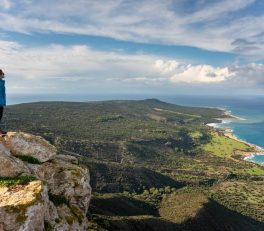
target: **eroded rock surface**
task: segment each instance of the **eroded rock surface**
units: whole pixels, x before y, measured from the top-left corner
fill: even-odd
[[[55,156],[57,151],[55,147],[51,145],[51,144],[41,137],[37,136],[33,136],[30,134],[25,133],[21,132],[8,132],[6,137],[5,135],[5,144],[10,150],[12,154],[17,155],[28,155],[33,157],[39,160],[40,162],[44,162],[49,160],[53,157]]]
[[[26,165],[20,160],[11,155],[10,151],[2,144],[0,142],[0,176],[3,177],[13,177],[19,175],[23,173],[29,174],[30,172]]]
[[[29,165],[29,167],[32,171],[38,178],[43,180],[47,183],[49,190],[50,197],[54,198],[55,203],[58,203],[57,209],[57,213],[61,220],[58,224],[53,223],[56,218],[51,221],[52,225],[61,226],[65,227],[65,223],[72,223],[71,226],[72,226],[70,230],[84,230],[87,226],[86,214],[87,214],[89,203],[91,195],[91,188],[89,182],[90,180],[88,171],[86,167],[81,166],[77,164],[78,162],[75,157],[69,158],[63,155],[57,155],[53,160],[44,163],[40,165]],[[64,203],[56,202],[56,200],[61,200],[66,202]],[[72,165],[72,162],[77,163]]]
[[[47,188],[40,180],[30,182],[28,185],[21,185],[15,186],[11,188],[5,187],[0,187],[0,230],[15,230],[20,231],[39,230],[43,230],[42,227],[44,228],[44,219],[47,208],[48,197]]]
[[[56,154],[56,148],[40,137],[24,133],[9,133],[4,141],[0,141],[0,231],[42,231],[46,230],[69,231],[86,231],[88,228],[88,221],[86,217],[91,195],[91,188],[89,182],[90,181],[88,169],[84,166],[78,164],[78,160],[74,157]],[[35,177],[31,182],[22,184],[21,183],[9,185],[3,184],[10,180],[15,180],[28,175]],[[34,164],[20,160],[22,155],[36,158],[42,163]]]

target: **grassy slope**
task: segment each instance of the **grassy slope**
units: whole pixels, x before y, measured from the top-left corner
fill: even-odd
[[[250,163],[233,158],[232,152],[237,149],[246,149],[244,145],[228,138],[215,136],[212,128],[206,127],[203,123],[212,122],[223,115],[222,111],[216,109],[181,107],[153,99],[140,101],[114,101],[85,103],[47,102],[9,106],[7,111],[8,123],[8,129],[32,132],[43,136],[52,142],[60,149],[78,153],[82,155],[80,161],[90,167],[91,175],[91,183],[95,194],[91,202],[91,212],[90,217],[93,221],[93,227],[100,226],[112,230],[209,230],[213,228],[217,230],[241,230],[245,227],[255,230],[263,228],[264,215],[261,211],[263,193],[257,188],[263,188],[263,168]],[[178,200],[183,201],[193,201],[187,204],[171,203]],[[237,192],[225,190],[234,187],[237,183]],[[249,195],[250,199],[246,201],[241,195]],[[216,216],[209,215],[215,210],[219,211]],[[243,185],[251,188],[250,192]],[[171,208],[176,212],[170,214]],[[186,208],[186,213],[181,213]],[[205,222],[210,219],[210,223]]]
[[[232,160],[236,160],[233,155],[237,150],[244,151],[250,151],[251,148],[246,144],[237,141],[228,137],[226,137],[222,135],[218,135],[217,133],[213,133],[213,135],[211,141],[203,146],[202,149],[206,152],[210,153],[219,157]],[[258,166],[254,167],[250,166],[242,169],[234,169],[234,172],[238,173],[242,173],[254,175],[259,175],[263,176],[264,174],[264,168]]]
[[[222,136],[215,134],[214,134],[210,143],[207,144],[203,146],[204,151],[209,152],[220,157],[228,158],[232,158],[232,154],[233,154],[235,150],[240,150],[247,151],[249,148],[246,144],[238,142],[228,137]]]

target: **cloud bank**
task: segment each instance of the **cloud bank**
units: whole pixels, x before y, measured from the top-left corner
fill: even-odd
[[[0,11],[0,18],[1,22],[0,27],[3,31],[13,31],[23,33],[31,33],[36,32],[45,33],[49,32],[104,36],[127,41],[160,44],[183,45],[192,46],[204,49],[229,52],[233,52],[249,58],[253,60],[260,60],[264,58],[264,47],[263,43],[264,23],[264,12],[257,10],[263,8],[263,2],[259,0],[238,0],[206,1],[202,0],[192,1],[185,1],[181,0],[177,1],[170,0],[166,1],[152,0],[137,1],[121,0],[108,0],[106,5],[105,0],[80,0],[76,1],[64,0],[32,0],[16,1],[3,0],[0,4],[2,8]]]
[[[61,45],[50,45],[40,48],[28,48],[14,42],[6,41],[0,41],[1,47],[0,63],[7,74],[7,81],[10,85],[9,90],[12,93],[16,92],[33,91],[55,92],[59,90],[60,92],[79,89],[83,93],[92,88],[103,86],[113,91],[119,88],[132,89],[137,86],[146,88],[155,86],[166,91],[166,87],[177,89],[183,86],[190,86],[214,88],[215,87],[236,88],[246,88],[250,87],[257,88],[264,86],[264,68],[263,64],[252,63],[243,65],[234,64],[229,66],[216,67],[204,64],[196,65],[153,55],[141,54],[128,54],[120,52],[109,52],[96,50],[84,45],[63,46]]]
[[[163,92],[192,88],[198,92],[202,89],[212,90],[217,89],[240,89],[262,90],[264,85],[263,77],[264,73],[263,63],[264,57],[264,22],[263,1],[257,0],[225,0],[219,1],[203,0],[191,1],[181,0],[175,1],[145,0],[141,1],[119,0],[99,0],[80,0],[76,1],[64,0],[24,0],[20,1],[2,0],[0,4],[0,67],[6,71],[10,92],[17,92],[39,91],[48,92],[80,92],[94,91],[101,89],[115,92],[121,89],[128,91],[139,89],[143,92],[149,89],[155,89]],[[226,57],[242,60],[243,64],[234,61],[221,65],[209,65],[209,59],[213,59],[215,54],[221,56],[221,60]],[[84,40],[93,36],[101,36],[101,44],[106,41],[105,46],[101,50],[96,42],[90,46]],[[188,61],[174,58],[179,57],[185,58],[183,51],[189,52],[196,57]],[[110,38],[116,39],[112,43],[118,43],[119,50],[111,49]],[[198,52],[193,47],[209,50],[214,52]],[[174,48],[179,45],[181,49],[178,48],[169,53],[170,45]],[[82,44],[79,43],[76,35],[82,35]],[[146,44],[155,44],[151,47],[146,48]],[[123,44],[120,40],[130,42]],[[59,41],[68,38],[67,42]],[[110,48],[106,48],[108,40]],[[220,53],[215,51],[223,51],[228,53]]]

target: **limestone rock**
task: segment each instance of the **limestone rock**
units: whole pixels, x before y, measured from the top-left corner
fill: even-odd
[[[69,225],[70,228],[65,230],[85,230],[87,227],[87,222],[86,215],[88,210],[91,193],[91,188],[89,182],[90,181],[89,174],[87,168],[79,165],[73,164],[68,162],[68,158],[63,159],[63,155],[57,155],[51,162],[47,162],[33,168],[31,168],[35,175],[44,181],[45,181],[49,189],[49,193],[54,196],[58,198],[63,198],[67,203],[67,209],[63,206],[58,207],[58,211],[59,217],[64,217],[70,217],[76,221]],[[64,216],[66,212],[68,215]]]
[[[21,132],[8,132],[6,137],[5,135],[5,143],[6,145],[11,151],[14,155],[24,155],[31,156],[37,159],[41,162],[44,162],[49,160],[55,156],[57,151],[55,147],[41,137],[37,136],[34,136],[30,134]]]
[[[88,169],[84,166],[78,164],[78,159],[74,157],[66,155],[56,155],[56,149],[45,140],[39,137],[24,133],[8,133],[4,141],[0,141],[0,177],[16,177],[21,174],[32,175],[38,178],[25,185],[15,185],[8,187],[0,186],[0,231],[44,231],[48,230],[61,231],[87,231],[88,227],[87,213],[91,195],[91,188],[89,182],[90,179]],[[22,161],[15,156],[25,155],[37,158],[42,163],[27,163],[28,159]]]
[[[26,187],[21,185],[12,188],[0,187],[0,231],[23,231],[44,230],[44,215],[47,208],[48,197],[47,188],[40,180],[30,182]]]
[[[77,158],[73,156],[60,154],[61,155],[56,155],[55,159],[56,159],[57,162],[61,160],[62,162],[66,162],[65,161],[69,163],[76,164],[78,164],[78,160]]]
[[[26,166],[22,161],[12,156],[9,150],[2,144],[0,144],[0,177],[12,177],[17,176],[23,173],[30,173],[29,169]]]
[[[70,208],[64,204],[58,206],[57,209],[59,216],[61,220],[58,224],[55,225],[54,230],[58,230],[73,231],[83,231],[88,229],[88,223],[87,219],[83,219],[81,222],[81,220],[78,216],[73,213],[72,212]]]

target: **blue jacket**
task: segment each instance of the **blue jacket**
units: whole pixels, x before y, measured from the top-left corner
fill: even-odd
[[[6,106],[6,100],[5,85],[5,80],[0,80],[0,106]]]

